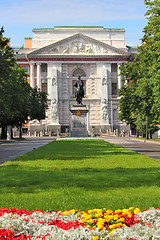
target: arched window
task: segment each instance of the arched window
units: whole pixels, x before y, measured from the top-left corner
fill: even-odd
[[[86,77],[86,76],[85,72],[81,69],[77,69],[73,72],[72,77],[76,77],[81,76],[82,77]]]

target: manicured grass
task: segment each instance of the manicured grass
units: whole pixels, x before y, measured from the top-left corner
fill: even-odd
[[[9,208],[13,207],[18,208],[39,209],[46,210],[52,209],[62,210],[75,208],[81,210],[106,207],[114,210],[120,208],[127,208],[131,206],[139,207],[142,210],[152,207],[160,207],[159,203],[160,189],[160,162],[143,155],[136,153],[101,140],[64,140],[62,141],[55,141],[43,147],[34,150],[0,166],[0,208],[5,207]]]
[[[147,141],[150,140],[148,141],[153,141],[160,142],[160,138],[155,138],[157,139],[152,138],[154,139],[147,139]],[[146,138],[136,138],[142,140],[146,140]]]

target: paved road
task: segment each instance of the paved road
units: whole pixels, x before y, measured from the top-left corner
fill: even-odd
[[[8,142],[6,141],[0,144],[0,164],[2,164],[7,161],[11,160],[23,154],[32,150],[34,149],[32,148],[37,148],[47,144],[50,142],[51,142],[57,138],[53,137],[39,137],[35,138],[33,137],[31,138],[25,138],[25,140],[19,141]]]
[[[158,144],[147,142],[137,140],[133,138],[125,137],[103,137],[103,139],[111,143],[124,147],[133,151],[135,151],[141,154],[142,154],[146,155],[157,160],[160,160],[160,145]]]

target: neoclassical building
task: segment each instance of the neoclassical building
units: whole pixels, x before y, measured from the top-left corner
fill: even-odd
[[[48,105],[47,118],[39,122],[36,120],[30,122],[28,126],[28,130],[42,130],[45,132],[50,131],[54,133],[58,129],[62,132],[66,132],[66,128],[70,132],[74,126],[72,122],[72,114],[70,110],[76,103],[74,92],[74,84],[79,75],[85,84],[85,96],[83,99],[83,103],[88,110],[83,122],[90,136],[92,129],[98,134],[101,129],[104,133],[108,128],[112,131],[116,129],[122,130],[127,128],[126,124],[118,119],[118,112],[119,98],[117,94],[122,85],[119,67],[124,62],[129,60],[131,54],[126,46],[125,33],[125,29],[110,29],[102,27],[68,27],[59,27],[33,29],[33,38],[26,38],[24,48],[15,51],[17,63],[27,70],[29,76],[28,80],[32,88],[36,86],[42,90],[48,93],[49,103]]]

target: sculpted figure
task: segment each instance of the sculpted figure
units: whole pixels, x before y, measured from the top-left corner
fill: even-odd
[[[82,80],[81,81],[81,76],[79,76],[78,79],[74,85],[76,89],[75,90],[75,94],[76,100],[78,104],[82,104],[82,99],[84,96],[84,84]]]

